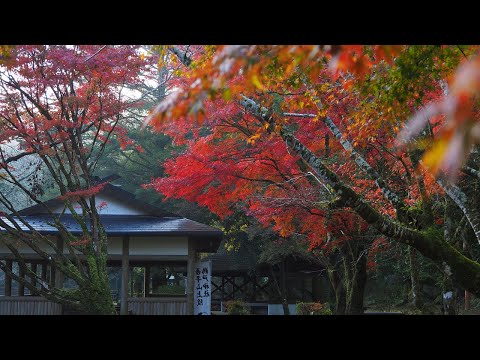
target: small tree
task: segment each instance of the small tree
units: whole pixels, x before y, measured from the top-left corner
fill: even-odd
[[[123,120],[125,110],[138,105],[135,101],[127,101],[123,92],[126,84],[136,82],[138,73],[148,60],[140,56],[135,46],[18,46],[0,67],[0,180],[22,191],[34,204],[38,204],[50,217],[51,223],[58,231],[58,235],[68,253],[64,253],[55,240],[36,231],[20,213],[18,206],[4,189],[0,187],[0,203],[6,210],[0,218],[0,240],[14,256],[24,276],[14,273],[4,260],[0,260],[0,269],[33,292],[53,301],[93,314],[114,314],[114,309],[106,270],[107,250],[107,235],[101,223],[94,196],[107,184],[98,183],[92,175],[107,143],[115,137],[125,148],[134,144],[118,124]],[[74,289],[57,288],[47,283],[27,266],[25,256],[17,247],[19,243],[29,248],[44,261],[74,281],[78,287]],[[42,199],[42,181],[27,183],[36,172],[25,177],[17,165],[26,158],[38,163],[38,172],[45,171],[52,179],[60,199],[65,203],[61,214],[55,214]],[[81,235],[75,236],[62,223],[61,215],[68,209],[82,230]]]

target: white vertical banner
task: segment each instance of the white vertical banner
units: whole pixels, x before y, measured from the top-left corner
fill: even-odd
[[[199,261],[195,263],[194,276],[194,315],[211,315],[211,271],[212,265],[211,261]]]

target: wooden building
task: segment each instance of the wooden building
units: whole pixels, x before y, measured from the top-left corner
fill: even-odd
[[[330,301],[330,287],[324,266],[313,256],[305,252],[297,251],[280,252],[267,260],[258,254],[258,249],[252,249],[246,242],[237,250],[226,251],[222,243],[216,253],[208,256],[204,259],[212,261],[212,308],[219,311],[224,310],[224,303],[231,300],[242,300],[250,307],[252,313],[263,314],[271,313],[275,309],[283,314],[281,307],[282,297],[285,296],[292,310],[297,302],[304,302],[319,301],[323,303]]]
[[[167,213],[156,207],[136,199],[134,195],[110,183],[96,197],[97,204],[104,203],[100,217],[108,236],[108,263],[113,290],[112,295],[121,305],[121,314],[178,315],[191,313],[186,304],[193,304],[193,291],[187,295],[184,278],[193,276],[193,265],[199,252],[214,253],[222,240],[222,232],[209,226],[172,214]],[[2,290],[0,280],[0,315],[11,314],[66,314],[68,310],[41,297],[29,295],[29,291],[0,271],[0,278],[5,283]],[[30,249],[19,244],[18,250],[28,259],[29,267],[44,279],[58,287],[68,287],[71,283]],[[61,242],[56,228],[48,224],[51,219],[42,206],[36,205],[20,211],[24,219],[35,229],[41,233],[55,237]],[[15,259],[3,242],[0,226],[0,259],[7,261],[7,265],[15,271],[22,271],[15,263]],[[73,234],[81,234],[80,227],[67,210],[60,219]],[[63,211],[63,202],[53,199],[45,203],[56,215]],[[45,245],[44,250],[52,252]]]

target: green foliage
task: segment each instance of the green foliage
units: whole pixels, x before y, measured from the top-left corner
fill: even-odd
[[[443,239],[443,232],[439,227],[433,226],[432,227],[428,227],[428,228],[422,231],[422,232],[426,237],[432,241],[437,241]]]
[[[293,236],[287,239],[283,238],[277,239],[273,241],[267,242],[263,245],[263,250],[259,256],[259,263],[266,263],[271,265],[275,265],[280,263],[287,258],[292,258],[298,261],[302,261],[308,263],[316,263],[317,260],[308,249],[308,245]]]
[[[365,294],[365,303],[368,308],[387,310],[392,310],[397,308],[401,304],[408,304],[411,300],[411,268],[408,255],[408,247],[407,245],[390,242],[383,250],[376,253],[375,258],[376,268],[370,269]],[[423,300],[427,305],[433,303],[435,299],[441,292],[444,275],[440,268],[431,260],[425,257],[417,256],[418,266],[418,272],[419,292]]]
[[[408,47],[407,51],[401,52],[393,65],[379,64],[376,70],[363,85],[362,91],[369,94],[374,95],[377,100],[386,104],[396,102],[403,104],[413,97],[412,95],[417,94],[414,99],[417,106],[422,103],[425,92],[434,88],[435,82],[443,78],[445,74],[455,68],[463,56],[459,49],[455,46],[414,45]]]
[[[333,315],[333,314],[330,308],[327,303],[323,304],[319,302],[300,302],[296,304],[296,310],[297,315]]]
[[[226,313],[229,315],[248,315],[250,314],[250,310],[248,306],[242,301],[238,300],[230,300],[232,301],[228,301],[225,303]]]

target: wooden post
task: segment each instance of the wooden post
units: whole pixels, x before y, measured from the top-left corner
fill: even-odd
[[[225,300],[225,278],[222,274],[222,278],[221,293],[221,301],[224,302]]]
[[[129,275],[131,280],[130,283],[130,297],[133,297],[134,295],[134,289],[135,291],[134,287],[133,274],[133,269],[134,271],[133,267],[131,268],[129,268]]]
[[[235,287],[236,281],[236,276],[234,276],[230,279],[232,279],[232,296],[233,296],[232,300],[235,300],[236,299],[235,295],[236,285]]]
[[[55,285],[55,275],[56,271],[55,270],[55,266],[53,262],[51,262],[50,265],[50,274],[49,283],[51,287],[54,287]]]
[[[194,315],[194,276],[196,256],[196,252],[193,239],[189,238],[188,243],[188,251],[187,274],[187,315]]]
[[[127,301],[128,293],[129,268],[129,237],[125,235],[122,239],[122,270],[121,293],[121,298],[120,296],[121,302],[120,315],[128,315],[128,305]]]
[[[144,278],[144,297],[149,297],[150,293],[150,280],[151,276],[150,275],[150,271],[151,269],[149,264],[147,264],[145,265]]]
[[[36,274],[37,272],[37,263],[31,263],[31,271]],[[33,286],[36,287],[36,279],[34,275],[31,275],[31,281]],[[32,295],[35,295],[35,293],[32,293]]]
[[[24,296],[24,284],[19,282],[18,287],[18,296]],[[24,279],[25,277],[25,272],[23,266],[22,267],[19,263],[19,277]]]
[[[45,283],[47,280],[47,264],[46,262],[42,262],[41,267],[42,265],[41,276],[42,279]]]
[[[12,277],[5,273],[5,293],[4,291],[5,296],[11,296],[12,284]],[[11,272],[13,268],[13,261],[11,260],[6,260],[6,266]]]
[[[55,274],[54,280],[54,284],[55,288],[63,288],[64,280],[64,275],[62,271],[59,270],[61,269],[56,269]],[[63,252],[64,246],[63,241],[59,236],[57,239],[57,246],[61,252]]]
[[[464,310],[468,311],[470,310],[471,298],[471,293],[466,290],[465,289],[464,296]]]

